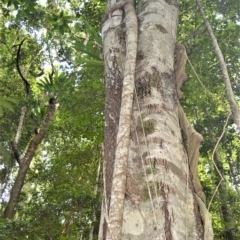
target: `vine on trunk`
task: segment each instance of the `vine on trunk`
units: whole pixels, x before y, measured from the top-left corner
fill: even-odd
[[[213,234],[211,216],[207,209],[205,204],[206,202],[206,198],[201,185],[198,174],[198,166],[199,150],[201,142],[203,139],[202,135],[197,132],[192,126],[188,120],[179,102],[178,101],[179,115],[179,122],[180,126],[187,138],[187,150],[189,162],[189,167],[192,178],[193,187],[196,194],[197,201],[200,211],[203,223],[204,223],[204,240],[209,240],[213,239]],[[175,70],[177,89],[179,100],[182,96],[182,92],[180,90],[183,82],[187,80],[187,76],[185,72],[185,68],[187,59],[188,59],[185,47],[181,44],[177,42],[175,50],[176,57]]]
[[[110,213],[105,217],[108,224],[107,239],[121,239],[122,233],[122,224],[124,205],[124,201],[126,190],[126,185],[127,165],[130,140],[130,136],[131,122],[134,87],[135,70],[137,51],[138,29],[137,18],[133,0],[126,0],[124,1],[120,1],[114,4],[107,12],[104,18],[112,22],[111,16],[113,12],[119,9],[123,10],[125,15],[126,37],[126,54],[123,73],[123,81],[121,105],[118,131],[117,135],[115,157],[113,175],[111,194],[111,199],[109,209],[105,209],[106,213]]]

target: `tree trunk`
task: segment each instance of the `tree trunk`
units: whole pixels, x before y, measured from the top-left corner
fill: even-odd
[[[118,129],[121,101],[123,74],[122,64],[124,64],[124,62],[126,51],[124,36],[121,25],[122,19],[122,11],[117,9],[112,15],[111,21],[106,22],[108,23],[103,22],[102,30],[104,35],[103,34],[103,39],[104,45],[103,54],[105,62],[105,81],[106,83],[105,114],[104,159],[103,167],[104,189],[104,193],[102,206],[103,212],[102,210],[101,222],[99,232],[99,238],[101,235],[104,240],[106,236],[107,227],[105,213],[106,211],[107,213],[110,202],[111,191],[112,185],[112,180],[114,164],[116,145],[116,141]],[[114,3],[109,1],[108,8]]]
[[[115,3],[109,0],[108,8],[103,21],[102,32],[104,47],[104,53],[106,84],[106,105],[105,112],[104,177],[105,189],[102,210],[102,218],[99,234],[99,239],[184,239],[212,239],[204,237],[204,216],[201,220],[199,208],[204,202],[199,198],[195,197],[196,191],[192,174],[186,151],[184,149],[179,122],[178,97],[179,87],[174,75],[174,56],[178,18],[178,0],[160,0],[156,1],[140,0],[138,8],[138,37],[135,76],[135,86],[131,122],[126,122],[129,126],[130,141],[126,166],[126,171],[117,172],[116,167],[119,163],[118,154],[122,149],[118,149],[119,140],[117,136],[122,129],[118,125],[123,112],[120,115],[121,93],[124,97],[124,90],[121,83],[126,70],[126,63],[129,57],[128,45],[134,43],[128,39],[128,21],[126,6],[131,1],[121,1]],[[124,201],[123,209],[121,203],[115,199],[115,188],[120,189],[117,194],[121,194]],[[119,208],[117,214],[121,213],[121,216],[112,215],[113,208]],[[114,180],[122,178],[126,184]]]
[[[21,192],[25,179],[26,175],[28,171],[32,160],[38,147],[44,138],[46,134],[50,124],[55,114],[55,112],[58,106],[58,104],[52,104],[54,105],[49,105],[49,110],[44,122],[42,128],[39,133],[34,136],[30,142],[24,157],[21,159],[17,176],[14,183],[13,187],[11,191],[10,198],[8,203],[3,214],[3,218],[13,218],[16,212],[16,210],[20,197]]]

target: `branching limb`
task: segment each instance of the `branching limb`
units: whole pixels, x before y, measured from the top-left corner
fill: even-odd
[[[20,167],[13,186],[11,192],[9,201],[5,209],[2,217],[5,218],[10,218],[10,219],[14,218],[14,216],[16,212],[18,203],[20,199],[20,196],[23,185],[32,160],[36,153],[38,147],[41,143],[46,135],[49,129],[50,124],[52,121],[55,115],[56,110],[58,109],[59,104],[57,103],[52,105],[52,106],[48,108],[48,112],[41,127],[41,128],[40,132],[33,137],[28,146],[25,154],[21,161]]]
[[[19,165],[21,164],[20,154],[19,153],[17,147],[19,140],[21,136],[22,131],[27,108],[28,107],[24,106],[21,108],[21,112],[18,126],[15,138],[14,139],[11,143],[13,153],[15,158]],[[27,100],[29,98],[30,90],[30,85],[29,83],[23,75],[20,68],[20,58],[21,48],[23,44],[26,39],[26,36],[21,42],[18,47],[16,62],[16,65],[18,73],[20,76],[25,86]]]

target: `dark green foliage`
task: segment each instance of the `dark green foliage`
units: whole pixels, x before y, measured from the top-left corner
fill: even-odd
[[[27,105],[27,112],[18,148],[19,154],[23,155],[28,144],[34,134],[34,129],[41,125],[49,106],[49,99],[55,98],[59,106],[57,115],[48,132],[47,137],[36,155],[24,185],[15,220],[1,220],[0,227],[0,239],[73,239],[88,238],[91,227],[94,226],[94,239],[96,238],[98,230],[100,211],[100,192],[94,192],[95,186],[101,187],[101,182],[96,182],[97,169],[102,155],[101,150],[101,144],[103,140],[103,104],[104,94],[102,80],[103,70],[100,57],[101,49],[101,38],[96,30],[98,27],[84,23],[86,16],[81,13],[76,19],[72,14],[73,6],[78,5],[76,1],[70,1],[69,9],[59,10],[60,5],[65,6],[66,2],[60,2],[50,1],[46,7],[31,1],[6,1],[0,4],[0,10],[6,14],[1,20],[0,32],[1,56],[6,60],[1,62],[0,76],[1,80],[0,91],[2,98],[0,105],[1,120],[0,155],[4,159],[0,161],[4,165],[0,173],[2,186],[9,186],[9,176],[15,172],[15,163],[9,144],[15,135],[19,121],[22,106]],[[29,36],[22,46],[20,66],[31,86],[31,93],[28,102],[25,98],[24,86],[16,70],[16,61],[17,45],[25,36]],[[86,32],[88,36],[87,51],[73,46],[84,46]],[[2,203],[1,212],[4,209],[6,198],[1,198]],[[96,64],[102,67],[91,72]],[[9,190],[6,188],[5,194],[9,195]],[[14,8],[16,15],[11,15]],[[77,26],[82,26],[80,30]],[[77,62],[77,58],[81,65]]]
[[[188,80],[183,87],[184,97],[181,103],[190,120],[198,132],[202,134],[204,138],[200,151],[199,172],[204,191],[207,197],[207,203],[208,205],[220,180],[219,176],[212,161],[212,156],[213,150],[221,134],[229,112],[229,109],[225,94],[225,88],[222,80],[220,68],[211,41],[205,28],[200,14],[196,7],[196,2],[186,0],[182,2],[179,29],[179,41],[183,42],[187,49],[189,58],[201,81],[199,81],[189,64],[187,70]],[[239,189],[236,184],[236,179],[239,173],[237,169],[239,146],[239,137],[235,132],[232,119],[230,118],[227,129],[217,149],[219,156],[219,160],[218,167],[224,178],[214,198],[210,209],[213,219],[214,235],[214,239],[239,239],[239,221],[240,217],[238,209],[239,209]],[[237,11],[239,3],[236,1],[207,1],[204,5],[204,9],[211,24],[225,59],[231,79],[234,92],[238,97],[239,93],[238,81],[239,77],[239,58],[240,50],[238,46],[239,30],[239,25],[237,21],[239,12]],[[231,234],[232,238],[228,238]]]

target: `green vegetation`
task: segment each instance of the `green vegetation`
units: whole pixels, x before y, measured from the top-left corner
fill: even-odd
[[[49,107],[49,99],[55,98],[59,106],[56,114],[42,143],[36,151],[25,181],[17,211],[13,219],[0,219],[0,239],[69,239],[89,239],[89,235],[93,227],[93,239],[97,239],[101,207],[102,180],[97,180],[99,163],[101,167],[103,137],[104,105],[104,73],[101,53],[102,49],[99,26],[105,11],[105,1],[53,0],[40,1],[34,0],[1,0],[0,5],[0,185],[1,203],[0,214],[4,212],[19,166],[13,154],[11,143],[16,136],[22,109],[25,105],[26,111],[21,136],[18,143],[18,152],[22,158],[37,128],[41,128]],[[231,116],[221,140],[213,157],[213,151],[223,130],[224,125],[229,114],[229,108],[218,62],[195,1],[182,0],[178,33],[178,40],[185,45],[190,61],[198,75],[198,79],[188,62],[187,68],[188,80],[181,89],[184,94],[181,103],[189,119],[196,129],[205,137],[200,150],[199,175],[209,204],[221,178],[213,163],[213,158],[224,180],[217,189],[210,207],[210,213],[212,214],[215,239],[240,239],[240,138],[236,132]],[[220,45],[227,65],[236,99],[239,100],[240,92],[240,56],[239,37],[240,29],[239,2],[235,0],[219,1],[215,0],[205,2],[205,11]],[[17,69],[18,62],[22,73],[29,83],[31,88],[29,98],[26,97],[26,87]],[[144,126],[147,135],[154,132],[155,122],[145,121]],[[19,44],[25,39],[20,50],[20,57],[18,57]]]

